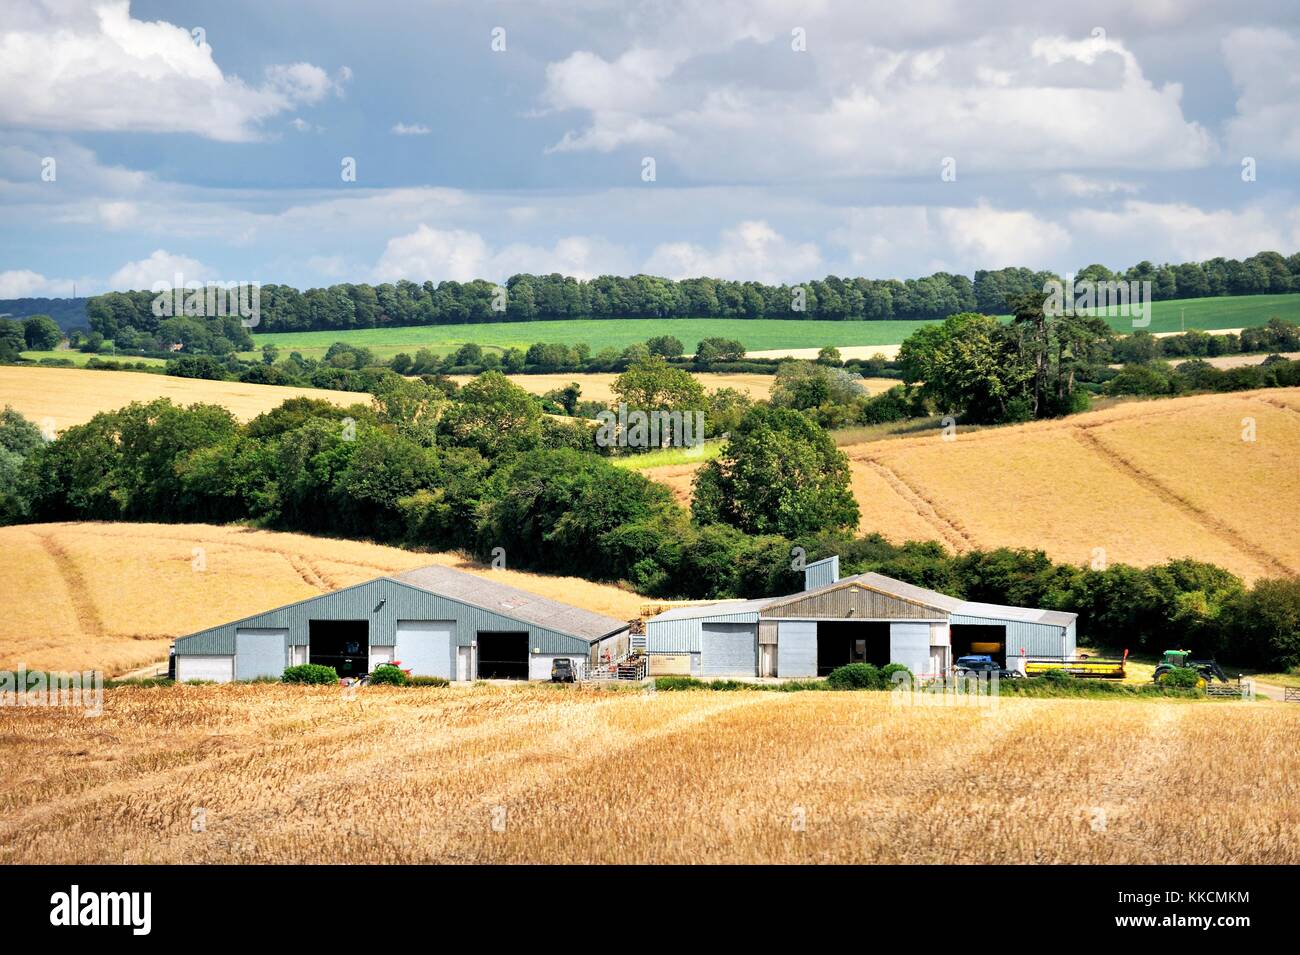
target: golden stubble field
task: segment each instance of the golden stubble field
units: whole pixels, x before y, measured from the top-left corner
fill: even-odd
[[[616,397],[612,385],[619,375],[615,373],[557,373],[553,374],[525,374],[509,376],[511,381],[533,394],[542,395],[549,391],[566,387],[574,381],[581,386],[581,399],[612,403]],[[708,393],[725,387],[737,390],[755,400],[768,400],[775,376],[763,374],[698,372],[692,375]],[[862,384],[868,394],[876,395],[899,384],[898,380],[883,378],[864,378]],[[462,385],[473,379],[471,375],[455,375],[450,377]]]
[[[641,599],[631,592],[575,578],[492,569],[454,554],[420,553],[374,544],[228,526],[83,522],[0,527],[0,666],[70,670],[99,669],[116,676],[166,659],[168,643],[176,637],[387,574],[436,563],[477,574],[621,619],[636,617]]]
[[[182,406],[201,402],[226,407],[238,420],[245,421],[271,410],[293,397],[309,397],[324,400],[342,407],[371,403],[371,395],[340,391],[182,378],[152,373],[40,367],[0,366],[0,407],[11,406],[47,433],[87,422],[97,413],[116,410],[136,401],[145,402],[165,397]]]
[[[364,688],[351,699],[335,688],[230,685],[110,690],[99,718],[56,710],[0,708],[0,732],[11,764],[27,768],[0,778],[0,861],[46,863],[557,863],[1300,863],[1300,712],[1281,704],[1003,700],[993,709],[896,706],[887,693],[637,693],[529,686],[434,689]]]
[[[1267,390],[1122,403],[1100,411],[1024,425],[957,432],[950,442],[937,432],[843,446],[851,464],[853,489],[862,511],[860,532],[877,531],[893,541],[938,539],[957,552],[1006,546],[1044,549],[1053,559],[1074,564],[1092,563],[1096,558],[1142,566],[1187,556],[1221,565],[1248,580],[1300,573],[1300,537],[1295,520],[1300,504],[1300,388]],[[687,501],[697,465],[674,465],[645,471]]]

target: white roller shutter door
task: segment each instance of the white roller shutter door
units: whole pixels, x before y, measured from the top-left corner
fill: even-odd
[[[439,676],[449,679],[453,678],[451,649],[454,626],[453,621],[397,621],[395,660],[414,675],[425,676]]]
[[[176,680],[182,683],[192,680],[199,680],[223,683],[232,681],[234,676],[234,657],[227,655],[178,655],[176,657]]]

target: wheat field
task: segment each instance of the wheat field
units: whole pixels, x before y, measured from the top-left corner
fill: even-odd
[[[226,407],[238,420],[245,421],[271,410],[293,397],[309,397],[328,401],[341,407],[371,403],[369,394],[330,390],[182,378],[152,373],[41,367],[0,366],[0,407],[11,406],[49,434],[88,421],[97,413],[119,409],[132,402],[168,398],[182,406],[201,402]]]
[[[563,388],[576,381],[581,387],[581,399],[610,403],[616,399],[612,384],[620,376],[615,373],[556,373],[552,374],[526,374],[509,376],[511,381],[533,394],[542,395],[551,390]],[[767,400],[776,377],[767,374],[698,372],[692,375],[708,393],[726,387],[736,390],[755,400]],[[899,384],[899,380],[884,378],[863,378],[862,383],[867,394],[876,395]],[[452,375],[452,379],[463,385],[474,377],[467,375]]]
[[[0,733],[12,763],[27,769],[0,778],[0,861],[49,863],[555,863],[1300,863],[1300,752],[1293,744],[1300,714],[1282,704],[1001,699],[993,709],[899,706],[881,693],[642,693],[543,687],[363,688],[350,698],[336,688],[231,685],[108,690],[101,717],[53,709],[0,708]]]
[[[525,374],[508,376],[512,382],[533,394],[542,395],[549,391],[566,387],[576,381],[581,387],[580,400],[610,403],[616,398],[612,385],[619,375],[615,373],[575,373],[563,373],[547,374]],[[693,376],[707,392],[722,388],[733,388],[756,400],[767,400],[774,379],[772,375],[729,373],[698,373]],[[469,375],[448,376],[463,386],[474,378]]]
[[[861,510],[860,532],[875,531],[894,541],[935,539],[957,552],[1006,546],[1043,549],[1051,558],[1068,563],[1121,562],[1144,566],[1183,556],[1216,563],[1249,580],[1300,573],[1300,539],[1294,517],[1300,506],[1300,391],[1292,388],[1120,403],[1106,409],[1063,419],[957,432],[951,441],[938,432],[843,446],[852,470],[852,486]],[[697,465],[674,465],[642,472],[670,487],[686,503]]]
[[[166,659],[168,643],[176,637],[376,577],[434,563],[490,576],[495,580],[621,619],[636,617],[641,598],[619,588],[578,579],[488,568],[455,554],[427,554],[361,542],[255,530],[234,526],[104,523],[87,522],[0,527],[0,667],[61,670],[101,669],[109,675],[121,675]]]

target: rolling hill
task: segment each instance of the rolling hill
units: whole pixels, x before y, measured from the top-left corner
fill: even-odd
[[[134,401],[148,401],[165,396],[177,404],[210,403],[226,407],[239,420],[246,421],[294,397],[310,397],[329,401],[341,407],[370,403],[369,394],[331,390],[265,385],[183,378],[151,373],[23,366],[0,366],[0,407],[11,406],[44,430],[58,430],[90,420],[96,413],[118,409]]]
[[[435,563],[474,573],[617,618],[636,617],[641,599],[628,591],[579,579],[488,568],[453,554],[427,554],[367,543],[232,527],[87,522],[0,527],[0,668],[75,670],[99,668],[114,676],[166,659],[168,642],[181,635],[383,575]]]
[[[1064,419],[957,433],[954,441],[943,441],[938,432],[843,446],[851,464],[853,489],[862,511],[860,532],[875,531],[894,541],[937,539],[954,551],[1011,546],[1043,549],[1055,560],[1084,565],[1101,555],[1106,561],[1148,565],[1182,556],[1219,564],[1249,580],[1300,573],[1300,538],[1292,526],[1300,501],[1300,389],[1271,389],[1150,401],[1134,401]],[[671,487],[680,500],[688,500],[696,464],[675,464],[643,472]],[[1243,440],[1243,431],[1253,423],[1254,441]]]
[[[751,353],[778,353],[792,349],[819,348],[828,345],[857,348],[896,345],[927,322],[910,320],[862,321],[767,319],[686,319],[575,320],[391,327],[359,330],[258,333],[253,336],[257,346],[273,344],[286,354],[296,350],[306,357],[321,358],[332,343],[342,341],[370,348],[380,359],[426,347],[439,355],[471,342],[495,350],[537,343],[588,344],[595,353],[606,347],[621,349],[656,335],[675,335],[690,352],[702,338],[714,336],[740,340]],[[1232,329],[1262,324],[1272,317],[1300,321],[1300,293],[1175,300],[1154,303],[1148,332],[1166,333],[1189,329]],[[1132,332],[1131,319],[1118,317],[1107,320],[1118,332]]]

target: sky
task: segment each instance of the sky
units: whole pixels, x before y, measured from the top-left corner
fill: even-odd
[[[786,2],[782,0],[549,0],[545,3],[237,0],[209,1],[0,0],[0,298],[86,294],[184,281],[278,282],[305,288],[343,282],[503,280],[519,271],[590,275],[642,273],[793,282],[830,275],[896,278],[1017,265],[1070,272],[1096,261],[1112,267],[1300,249],[1300,4],[1285,2],[950,0]]]

